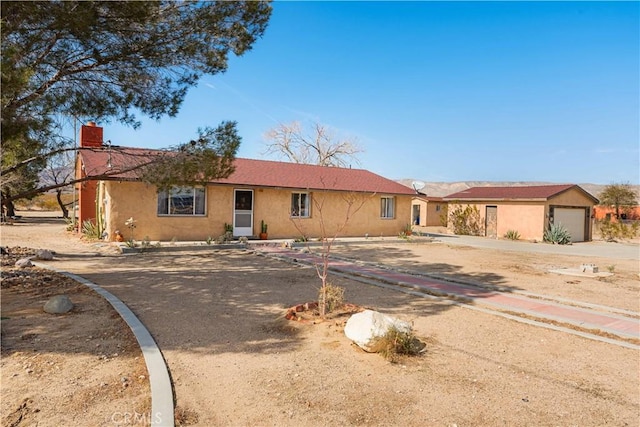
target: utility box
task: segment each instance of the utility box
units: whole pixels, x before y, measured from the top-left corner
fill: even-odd
[[[581,266],[580,270],[583,272],[588,273],[598,273],[598,267],[594,264],[584,264],[584,262]]]

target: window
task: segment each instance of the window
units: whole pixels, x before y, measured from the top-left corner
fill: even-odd
[[[437,205],[436,206],[436,210],[435,208],[436,212],[438,212],[442,209],[441,208],[439,204]]]
[[[292,193],[291,202],[291,216],[294,217],[308,218],[310,215],[310,197],[309,193]]]
[[[395,213],[394,210],[394,198],[392,197],[382,197],[381,200],[381,218],[394,218]]]
[[[205,215],[205,188],[186,188],[180,187],[169,190],[165,190],[158,193],[158,198],[157,215]]]

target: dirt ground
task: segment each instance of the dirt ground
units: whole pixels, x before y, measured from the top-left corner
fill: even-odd
[[[109,244],[85,242],[66,233],[62,221],[43,220],[0,226],[2,247],[48,248],[57,251],[52,266],[80,274],[122,299],[147,326],[163,353],[173,379],[177,425],[220,426],[499,426],[603,426],[637,426],[640,420],[640,362],[637,351],[523,323],[453,305],[448,302],[424,299],[333,276],[332,283],[345,288],[348,302],[387,313],[412,322],[415,333],[428,344],[423,356],[389,361],[356,348],[342,333],[346,317],[311,325],[282,321],[287,307],[315,299],[319,281],[313,269],[238,250],[150,253],[118,255]],[[148,424],[150,403],[147,375],[139,350],[127,327],[96,294],[47,272],[28,269],[18,270],[2,263],[2,424],[8,426],[103,426]],[[426,243],[384,243],[335,247],[336,255],[526,292],[614,307],[638,313],[640,283],[638,260],[585,259],[567,256],[542,257],[538,255]],[[604,271],[610,265],[615,275],[605,279],[565,276],[547,272],[552,268],[574,268],[584,262],[596,263]],[[51,316],[40,309],[50,295],[65,292],[77,306],[69,315]]]

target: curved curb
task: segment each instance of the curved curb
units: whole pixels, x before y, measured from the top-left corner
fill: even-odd
[[[130,328],[139,344],[144,357],[148,372],[151,392],[151,413],[150,420],[152,426],[161,426],[174,427],[174,416],[173,393],[171,381],[165,361],[155,341],[145,326],[126,305],[114,295],[92,282],[80,276],[40,263],[34,263],[35,266],[57,272],[70,278],[92,289],[108,301]]]

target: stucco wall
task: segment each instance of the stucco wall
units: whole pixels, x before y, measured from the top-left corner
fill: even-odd
[[[428,201],[415,197],[412,200],[412,204],[420,206],[420,216],[418,225],[423,226],[442,226],[441,217],[443,214],[446,219],[447,211],[447,203],[442,201]],[[436,210],[440,205],[440,211]]]
[[[463,203],[459,204],[449,203],[449,211],[454,211],[460,205],[463,209],[469,205],[477,207],[479,211],[481,219],[481,223],[484,228],[486,217],[486,210],[487,206],[497,206],[497,223],[496,232],[497,238],[502,238],[510,229],[518,232],[521,239],[530,240],[542,240],[544,231],[545,217],[545,206],[543,203],[525,202],[496,202],[494,203]],[[483,233],[487,232],[483,227]],[[451,223],[448,228],[451,230]]]
[[[463,203],[459,205],[463,207],[469,205],[476,206],[479,210],[484,225],[487,206],[497,206],[497,237],[502,238],[508,230],[514,230],[518,232],[522,239],[543,241],[544,230],[547,228],[550,206],[577,207],[592,207],[594,201],[578,189],[572,189],[545,201],[505,201],[469,203]],[[587,221],[585,233],[585,240],[591,240],[592,232],[592,225]],[[457,204],[449,203],[449,211],[456,209]]]
[[[588,197],[583,193],[575,188],[570,190],[562,193],[554,197],[549,200],[549,204],[555,205],[576,206],[589,207],[594,205],[593,200]]]
[[[109,239],[113,240],[115,230],[120,230],[126,239],[132,237],[124,222],[130,217],[135,218],[134,240],[141,240],[146,237],[153,241],[203,241],[209,236],[214,238],[224,233],[224,223],[233,224],[233,208],[234,186],[208,186],[206,194],[206,214],[202,216],[157,216],[157,195],[155,187],[137,182],[105,182],[106,229]],[[254,213],[253,222],[254,236],[260,233],[260,223],[263,219],[268,225],[268,238],[296,238],[303,234],[312,238],[322,235],[321,226],[323,221],[327,235],[333,235],[337,226],[345,222],[348,206],[345,198],[350,194],[319,191],[311,191],[312,205],[310,218],[290,220],[291,190],[278,189],[237,187],[244,190],[251,189],[254,193]],[[353,207],[362,206],[358,212],[352,214],[341,236],[386,236],[397,235],[410,220],[411,196],[396,196],[395,219],[380,219],[380,195],[355,195]]]
[[[543,204],[523,203],[514,203],[510,204],[498,205],[497,236],[502,237],[510,230],[514,230],[518,232],[521,238],[525,240],[542,240],[545,226],[545,207]]]

